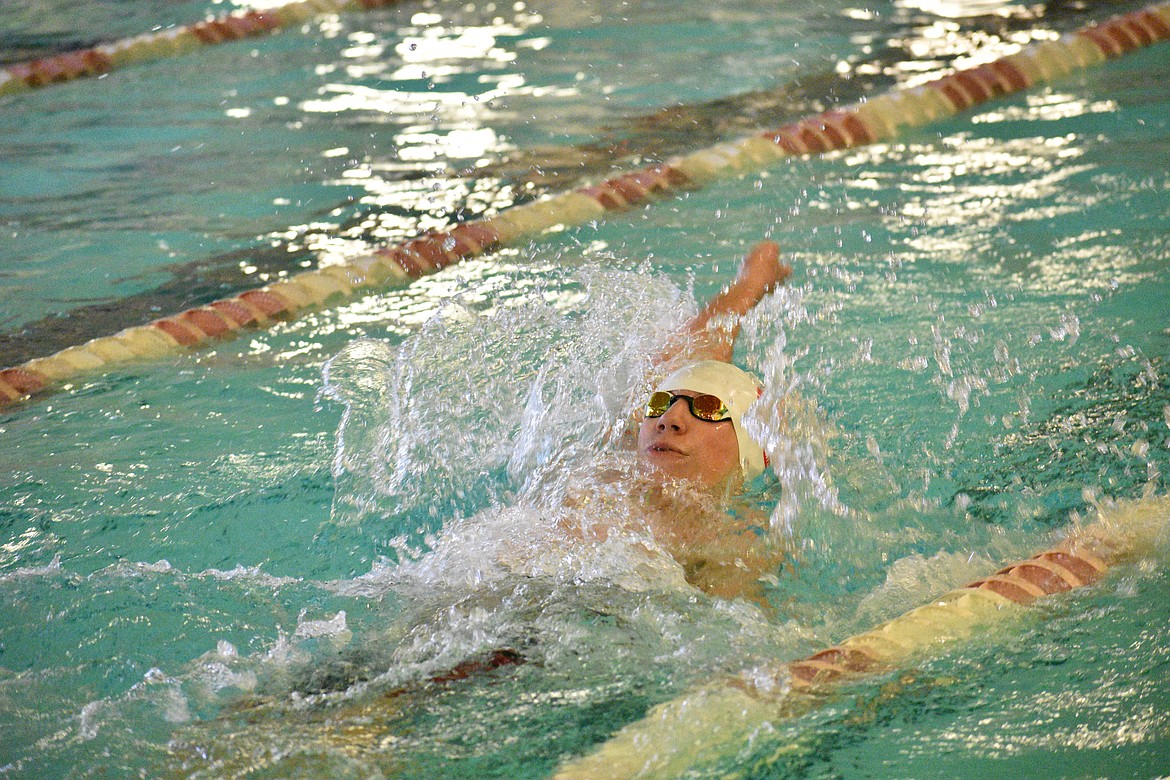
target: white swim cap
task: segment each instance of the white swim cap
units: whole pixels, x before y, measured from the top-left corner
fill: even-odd
[[[714,395],[722,400],[730,412],[730,419],[737,437],[741,470],[746,483],[763,472],[766,465],[766,457],[762,447],[749,436],[742,426],[743,415],[762,393],[762,387],[752,376],[730,363],[712,360],[706,360],[688,365],[674,372],[662,381],[656,391],[668,392],[686,390],[698,393]]]

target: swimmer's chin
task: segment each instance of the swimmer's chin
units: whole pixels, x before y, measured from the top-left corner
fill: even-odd
[[[639,451],[638,466],[642,475],[662,484],[670,483],[679,487],[706,493],[724,494],[737,491],[742,488],[742,476],[737,470],[723,478],[714,480],[705,479],[693,471],[694,461],[690,454],[669,447],[652,445]]]
[[[690,482],[693,478],[688,467],[691,458],[689,454],[673,448],[652,445],[643,449],[639,461],[643,473],[660,478]]]

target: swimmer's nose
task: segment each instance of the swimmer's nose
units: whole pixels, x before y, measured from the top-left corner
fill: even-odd
[[[672,430],[676,432],[682,432],[686,430],[690,413],[686,403],[683,401],[677,401],[668,408],[667,412],[658,418],[657,429],[660,431]]]

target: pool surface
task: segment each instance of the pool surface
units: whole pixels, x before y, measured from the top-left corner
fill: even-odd
[[[866,147],[782,162],[585,223],[527,238],[406,284],[372,291],[206,347],[77,377],[58,391],[0,411],[0,777],[545,777],[659,705],[715,677],[806,656],[1052,544],[1103,501],[1166,494],[1170,457],[1170,56],[1162,43]],[[440,228],[977,63],[1142,4],[879,4],[550,2],[421,4],[318,17],[298,27],[0,98],[0,360],[5,367]],[[1170,539],[1165,535],[1094,586],[1040,602],[1012,621],[905,669],[849,683],[820,706],[776,718],[751,741],[688,777],[1159,777],[1170,771]],[[803,404],[786,437],[773,438],[776,469],[751,492],[795,555],[769,585],[770,610],[681,588],[668,564],[645,566],[620,545],[570,546],[556,536],[557,496],[607,455],[603,444],[637,394],[644,355],[730,277],[747,248],[765,235],[779,241],[796,274],[747,321],[736,358]],[[0,62],[16,62],[251,6],[201,2],[36,0],[0,20]],[[501,566],[522,551],[529,568]]]

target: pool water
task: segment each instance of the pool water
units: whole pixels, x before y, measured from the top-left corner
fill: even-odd
[[[1051,544],[1098,501],[1166,493],[1170,459],[1170,280],[1170,58],[1157,46],[873,146],[777,166],[490,253],[399,289],[382,290],[205,349],[92,376],[0,414],[0,777],[544,777],[660,703],[718,675],[802,657]],[[0,99],[0,340],[5,366],[460,220],[894,86],[899,86],[1139,5],[882,4],[601,3],[552,1],[505,4],[403,3],[399,8],[321,18],[300,28]],[[1165,540],[1093,587],[1039,603],[1019,620],[904,670],[855,683],[692,774],[698,777],[1156,777],[1170,768],[1170,557]],[[737,359],[805,403],[788,436],[764,416],[779,465],[752,493],[796,555],[769,588],[770,611],[680,588],[668,564],[641,560],[621,545],[572,545],[556,537],[560,495],[590,470],[642,387],[645,353],[729,278],[748,246],[765,235],[780,241],[796,275],[745,324]],[[16,60],[223,13],[230,4],[41,0],[0,20],[0,60]],[[435,680],[470,660],[484,665],[465,680]],[[527,659],[487,668],[502,647]],[[527,570],[500,564],[527,555]]]

